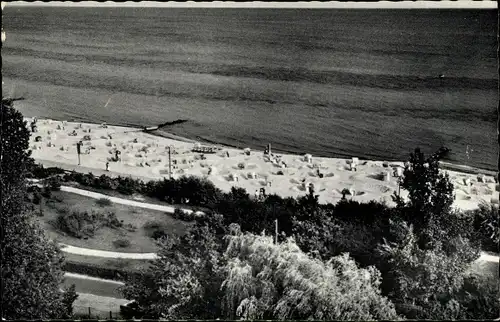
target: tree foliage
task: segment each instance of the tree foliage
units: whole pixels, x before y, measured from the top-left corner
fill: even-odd
[[[130,279],[122,290],[125,297],[136,301],[141,311],[145,313],[144,317],[156,318],[165,317],[171,319],[214,319],[220,317],[220,294],[219,290],[221,281],[219,275],[222,257],[222,236],[226,231],[222,223],[222,218],[217,215],[212,215],[207,219],[210,223],[201,221],[182,237],[166,237],[160,241],[161,248],[158,259],[141,276]],[[218,225],[220,230],[210,228]]]
[[[12,107],[12,100],[2,99],[0,127],[0,145],[1,231],[1,246],[2,258],[1,265],[2,293],[1,314],[4,319],[29,319],[68,318],[72,312],[72,304],[76,295],[73,288],[63,293],[60,289],[63,278],[62,266],[63,262],[63,256],[55,243],[49,241],[33,218],[33,214],[29,210],[25,201],[26,197],[26,186],[25,179],[28,171],[33,163],[28,150],[29,133],[22,115]]]
[[[380,273],[374,268],[359,269],[355,262],[346,255],[335,257],[326,262],[312,258],[306,254],[290,239],[278,245],[274,244],[271,237],[238,233],[227,236],[228,246],[224,255],[227,262],[225,269],[226,277],[222,285],[224,296],[224,317],[232,319],[236,317],[247,319],[277,319],[281,320],[300,319],[352,320],[369,319],[396,319],[397,315],[392,304],[380,294]]]
[[[442,148],[428,158],[417,148],[414,153],[410,153],[410,158],[404,169],[401,187],[408,191],[410,199],[406,202],[399,196],[394,195],[394,199],[401,210],[404,219],[414,226],[415,232],[418,236],[423,236],[423,242],[429,242],[429,238],[443,225],[443,217],[450,212],[454,199],[453,193],[454,189],[453,185],[450,180],[448,174],[444,174],[439,171],[439,161],[449,150]]]
[[[442,243],[438,242],[433,249],[423,249],[419,247],[416,236],[411,226],[403,222],[397,224],[400,231],[400,242],[382,244],[379,249],[381,255],[389,265],[385,282],[390,288],[388,294],[397,306],[399,311],[404,312],[408,318],[427,319],[454,319],[458,317],[460,310],[460,304],[454,299],[463,287],[465,274],[472,262],[479,257],[478,249],[471,246],[468,240],[461,237],[454,238],[448,243],[448,247],[443,247]]]

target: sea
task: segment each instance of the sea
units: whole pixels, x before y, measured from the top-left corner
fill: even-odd
[[[181,119],[187,121],[167,127],[163,131],[191,139],[241,148],[263,149],[270,142],[274,151],[330,157],[356,157],[381,160],[405,160],[417,146],[428,155],[444,145],[452,150],[445,161],[496,171],[498,159],[497,126],[498,85],[497,38],[498,23],[496,10],[418,10],[272,9],[12,7],[6,6],[2,23],[7,36],[2,48],[2,95],[26,98],[15,105],[25,116],[132,126],[150,126]]]

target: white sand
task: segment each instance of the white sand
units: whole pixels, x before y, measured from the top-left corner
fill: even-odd
[[[155,136],[141,132],[135,132],[130,128],[111,126],[102,129],[98,124],[77,123],[38,119],[38,132],[31,134],[30,146],[34,160],[58,162],[74,166],[78,164],[76,143],[82,139],[81,166],[94,169],[105,170],[108,161],[110,171],[125,175],[131,175],[154,179],[168,178],[168,146],[173,147],[171,156],[174,179],[184,175],[193,175],[207,178],[224,191],[229,191],[232,186],[245,188],[252,196],[263,186],[268,193],[275,193],[284,197],[305,195],[307,191],[302,184],[312,183],[321,203],[337,203],[341,198],[343,188],[351,189],[354,194],[346,197],[363,202],[372,200],[385,201],[389,204],[393,204],[391,196],[398,188],[397,178],[393,176],[392,166],[403,166],[403,162],[386,162],[390,167],[383,167],[384,161],[359,161],[356,172],[350,170],[350,160],[335,158],[323,158],[312,156],[312,163],[304,161],[304,156],[280,154],[287,167],[282,168],[264,159],[263,151],[254,151],[248,156],[241,150],[223,147],[215,154],[205,154],[206,160],[200,160],[200,153],[191,152],[194,144]],[[494,178],[486,175],[486,182],[479,182],[477,175],[471,175],[447,170],[455,187],[456,197],[455,206],[464,209],[474,209],[482,202],[498,204],[498,194]],[[115,150],[120,150],[121,161],[116,162],[112,161]],[[389,171],[389,181],[385,181],[380,175]],[[324,178],[317,177],[315,166],[318,167]],[[467,187],[464,182],[468,177],[472,185]],[[237,177],[238,181],[229,180],[230,175]],[[41,136],[41,142],[34,142],[37,136]],[[244,170],[237,167],[240,163],[244,165]],[[84,136],[89,136],[91,140],[83,140]],[[249,174],[254,174],[257,178],[249,178]],[[75,130],[76,136],[68,135]],[[284,175],[277,175],[278,171],[282,171]],[[270,182],[272,186],[267,186],[265,182]],[[405,196],[406,192],[402,190],[401,194]],[[32,120],[27,118],[28,124]],[[208,174],[211,166],[213,170]]]

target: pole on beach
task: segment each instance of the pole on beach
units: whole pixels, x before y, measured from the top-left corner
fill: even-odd
[[[82,146],[81,142],[78,142],[76,146],[77,147],[78,161],[78,165],[80,165],[80,160],[81,148],[81,144]]]

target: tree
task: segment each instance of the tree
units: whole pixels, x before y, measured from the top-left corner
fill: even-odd
[[[346,255],[335,257],[325,263],[319,259],[314,259],[302,252],[291,238],[276,246],[271,237],[261,235],[245,234],[237,232],[227,236],[228,246],[224,255],[227,262],[225,269],[225,279],[222,284],[224,318],[233,319],[237,317],[245,319],[276,319],[283,320],[300,319],[343,320],[394,319],[398,317],[391,302],[379,294],[380,274],[373,266],[362,270]]]
[[[62,267],[64,259],[57,245],[46,238],[43,231],[35,221],[25,202],[27,188],[25,181],[26,176],[33,163],[28,150],[29,138],[29,133],[22,115],[13,108],[13,100],[2,98],[0,128],[0,150],[1,226],[1,249],[2,253],[1,272],[1,287],[2,291],[1,316],[7,319],[46,319],[65,318],[70,317],[72,310],[72,304],[76,296],[73,288],[64,292],[60,291],[63,275]]]
[[[401,197],[395,194],[393,198],[404,219],[413,225],[416,234],[423,245],[427,244],[431,247],[434,240],[438,240],[445,235],[442,228],[446,226],[446,216],[450,213],[454,198],[453,192],[454,188],[449,178],[448,174],[439,173],[439,161],[449,150],[445,148],[440,149],[430,157],[426,159],[421,151],[417,148],[414,153],[411,153],[409,162],[405,166],[401,183],[401,187],[409,192],[407,203]]]
[[[457,319],[461,310],[460,304],[457,300],[457,296],[464,286],[464,277],[472,262],[479,257],[478,249],[471,246],[467,240],[460,237],[453,238],[446,249],[439,241],[433,249],[421,249],[418,244],[416,235],[411,227],[404,222],[398,224],[400,242],[388,243],[381,245],[378,250],[382,258],[384,258],[389,267],[386,272],[384,282],[390,289],[385,290],[390,298],[396,305],[399,312],[411,319]]]
[[[220,268],[222,264],[222,237],[227,231],[223,225],[222,216],[211,213],[201,220],[182,237],[168,237],[160,240],[159,258],[153,262],[151,266],[138,277],[131,278],[122,289],[124,296],[129,299],[134,299],[137,303],[140,311],[144,312],[144,318],[193,319],[214,319],[220,317],[220,285],[222,281],[220,275]]]

